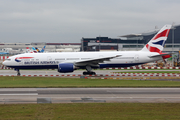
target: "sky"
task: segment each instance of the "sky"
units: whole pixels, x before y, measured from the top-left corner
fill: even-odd
[[[171,24],[180,25],[180,17],[179,13],[180,9],[180,0],[0,0],[0,43],[30,43],[35,42],[58,43],[80,43],[82,38],[95,38],[100,36],[102,37],[117,38],[120,36],[135,33],[140,33],[149,31],[154,30],[156,25],[160,29],[163,25],[167,24]]]

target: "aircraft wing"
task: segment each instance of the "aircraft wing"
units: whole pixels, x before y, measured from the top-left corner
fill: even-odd
[[[110,61],[110,59],[111,59],[122,56],[123,55],[115,55],[113,56],[108,56],[95,58],[84,60],[76,61],[75,64],[77,66],[82,66],[91,64],[96,65],[100,64],[98,63],[103,63],[105,61]]]

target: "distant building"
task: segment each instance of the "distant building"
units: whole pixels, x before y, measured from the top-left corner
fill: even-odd
[[[138,50],[142,49],[144,45],[148,43],[159,30],[158,31],[157,29],[150,32],[143,33],[139,34],[131,34],[127,35],[119,36],[119,38],[98,37],[94,38],[82,38],[81,43],[81,50],[84,51],[99,51],[110,50],[123,51],[134,50]],[[164,51],[179,51],[180,49],[180,25],[175,25],[177,26],[172,27],[172,29],[171,29],[167,40],[165,46]]]
[[[11,55],[19,54],[22,53],[26,53],[26,47],[29,47],[31,49],[32,47],[36,47],[41,50],[46,44],[45,52],[76,52],[80,51],[81,45],[80,43],[47,43],[41,42],[39,43],[0,43],[0,52],[7,52]]]

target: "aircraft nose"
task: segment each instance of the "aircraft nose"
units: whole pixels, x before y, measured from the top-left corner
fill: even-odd
[[[2,64],[6,66],[7,65],[7,61],[4,61]]]

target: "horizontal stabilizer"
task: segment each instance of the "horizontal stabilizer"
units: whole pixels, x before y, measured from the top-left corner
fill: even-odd
[[[157,57],[170,56],[168,57],[167,58],[171,57],[171,55],[175,53],[162,53],[160,54],[149,56],[150,58]]]

